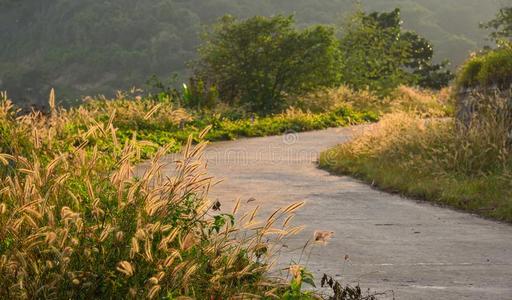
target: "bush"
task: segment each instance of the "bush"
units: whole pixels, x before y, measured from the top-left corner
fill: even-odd
[[[433,64],[434,51],[430,42],[413,31],[403,31],[399,8],[389,12],[376,12],[369,14],[359,11],[346,21],[345,26],[342,27],[342,36],[340,40],[341,58],[343,66],[341,71],[342,77],[342,82],[354,89],[359,90],[369,89],[381,96],[388,96],[397,87],[404,84],[419,85],[424,88],[439,89],[446,87],[453,78],[452,73],[446,68],[449,63]]]
[[[458,88],[473,88],[477,87],[486,88],[494,86],[501,88],[508,88],[512,83],[512,48],[508,47],[504,47],[484,54],[476,55],[469,59],[461,68],[458,75],[457,82]]]
[[[200,58],[196,64],[196,77],[202,81],[214,84],[218,91],[220,100],[232,105],[241,106],[249,111],[264,114],[279,112],[286,108],[284,100],[286,95],[301,95],[321,87],[332,86],[338,82],[338,42],[331,27],[317,26],[300,31],[294,28],[294,18],[279,16],[269,18],[265,17],[255,17],[242,21],[226,16],[214,28],[211,32],[205,35],[204,45],[199,49]]]

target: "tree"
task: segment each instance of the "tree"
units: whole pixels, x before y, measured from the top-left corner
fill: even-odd
[[[426,88],[440,88],[447,85],[453,77],[450,71],[446,69],[448,62],[437,64],[432,63],[434,51],[430,42],[413,31],[405,31],[401,28],[402,23],[399,8],[389,12],[367,14],[361,11],[356,13],[347,21],[342,29],[341,46],[343,59],[345,66],[343,70],[343,81],[352,87],[358,89],[369,88],[382,94],[387,94],[397,86],[401,84],[416,84]]]
[[[342,35],[340,45],[344,65],[342,75],[343,81],[354,89],[362,89],[366,88],[383,93],[387,93],[401,83],[407,81],[407,74],[401,67],[405,64],[407,47],[400,39],[400,23],[398,15],[399,11],[381,14],[375,13],[368,15],[361,11],[351,16],[345,23],[342,29]]]
[[[434,50],[432,44],[426,39],[411,31],[409,31],[402,34],[400,38],[407,43],[408,49],[406,56],[405,68],[411,73],[413,83],[425,88],[440,89],[448,85],[450,81],[454,78],[454,74],[448,69],[449,62],[446,60],[438,64],[433,63]]]
[[[484,28],[494,30],[490,35],[493,40],[498,41],[502,39],[507,39],[512,42],[512,6],[506,7],[500,9],[494,19],[480,26]]]
[[[286,95],[300,95],[322,87],[334,86],[338,81],[338,58],[339,46],[332,27],[316,26],[300,31],[294,28],[294,18],[281,16],[271,17],[255,17],[242,21],[227,15],[216,24],[211,32],[205,34],[203,46],[199,50],[199,59],[196,64],[195,75],[207,83],[214,84],[217,88],[221,100],[231,104],[236,103],[251,111],[265,114],[278,111],[284,108]]]
[[[102,94],[112,97],[116,89],[127,89],[134,85],[140,86],[153,74],[165,79],[175,73],[180,74],[179,81],[174,87],[179,87],[190,74],[186,62],[197,58],[196,50],[200,43],[198,34],[203,26],[208,26],[226,13],[245,18],[257,15],[295,14],[299,28],[304,28],[313,24],[329,24],[335,21],[340,11],[351,10],[353,0],[281,0],[277,1],[261,0],[112,0],[106,1],[84,0],[77,1],[63,0],[44,1],[36,0],[0,0],[0,71],[0,90],[8,90],[18,104],[32,102],[45,103],[48,93],[47,88],[40,88],[30,82],[25,86],[13,85],[14,81],[8,78],[18,79],[35,70],[43,71],[46,77],[40,80],[57,89],[60,99],[78,99],[82,96]],[[476,48],[485,37],[486,33],[473,25],[483,20],[492,19],[499,7],[496,1],[466,0],[438,1],[428,0],[361,0],[362,4],[369,10],[386,11],[400,5],[407,27],[427,35],[436,41],[437,57],[448,58],[455,64],[463,62],[468,52]]]

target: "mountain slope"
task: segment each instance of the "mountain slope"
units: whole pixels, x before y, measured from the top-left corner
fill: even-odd
[[[25,104],[44,101],[43,97],[51,87],[56,87],[62,97],[73,97],[101,93],[108,94],[117,89],[125,89],[135,84],[141,86],[153,73],[163,78],[175,73],[186,75],[186,63],[195,57],[195,49],[200,41],[199,34],[203,28],[226,13],[246,17],[254,15],[295,14],[301,26],[317,23],[337,23],[342,16],[354,11],[355,5],[351,0],[189,0],[113,0],[105,1],[83,0],[54,0],[50,1],[30,0],[21,1],[9,0],[0,0],[0,89],[9,91],[13,98],[22,100]],[[437,59],[449,59],[456,65],[463,61],[469,52],[483,45],[486,33],[478,28],[478,23],[492,18],[499,6],[499,0],[480,1],[476,0],[364,0],[363,5],[366,10],[390,10],[399,6],[403,11],[404,27],[417,31],[432,40],[438,52]]]

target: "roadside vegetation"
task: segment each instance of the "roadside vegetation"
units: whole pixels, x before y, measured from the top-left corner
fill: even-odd
[[[109,98],[114,97],[116,89],[128,89],[135,84],[140,86],[153,74],[166,79],[178,73],[180,83],[188,75],[187,62],[197,58],[196,48],[201,44],[200,35],[203,28],[210,27],[225,14],[246,18],[256,15],[269,16],[294,14],[300,29],[316,24],[336,24],[340,15],[348,14],[355,9],[354,1],[340,0],[282,0],[278,1],[254,0],[227,1],[223,0],[191,0],[187,1],[167,0],[112,0],[106,3],[89,0],[78,1],[56,0],[43,4],[37,0],[0,0],[0,42],[0,90],[8,90],[13,100],[19,105],[45,105],[49,89],[54,87],[60,95],[59,100],[73,101],[87,95],[105,94]],[[417,0],[388,0],[384,1],[362,0],[362,5],[369,11],[388,11],[401,7],[405,27],[429,38],[434,43],[437,60],[449,59],[455,67],[464,60],[467,52],[480,46],[484,41],[485,33],[477,28],[478,23],[491,17],[502,1],[458,0],[447,1]]]
[[[0,298],[43,299],[95,298],[206,299],[315,299],[320,296],[303,286],[315,284],[306,266],[290,265],[288,278],[273,278],[268,275],[278,252],[275,243],[303,230],[292,222],[294,212],[303,206],[302,202],[290,204],[260,222],[254,212],[239,211],[239,202],[231,213],[219,211],[219,203],[210,201],[207,195],[215,180],[208,176],[202,153],[208,142],[320,129],[381,121],[374,131],[323,155],[321,165],[332,170],[356,175],[394,189],[407,189],[411,194],[432,197],[494,217],[510,221],[510,201],[502,200],[503,182],[510,182],[509,142],[503,135],[510,119],[494,113],[504,98],[494,97],[475,121],[463,128],[456,122],[444,119],[455,112],[449,84],[453,77],[447,62],[435,63],[432,44],[419,34],[402,29],[400,9],[377,13],[355,12],[340,26],[296,26],[293,16],[254,17],[244,20],[225,16],[205,34],[189,80],[180,88],[155,76],[150,81],[151,91],[118,92],[116,98],[88,97],[77,106],[61,108],[53,88],[46,108],[40,110],[15,107],[5,92],[0,96]],[[375,299],[376,294],[364,294],[359,287],[344,286],[325,275],[320,285],[333,289],[327,299]],[[173,152],[182,152],[173,174],[162,174],[163,156]],[[151,166],[141,174],[135,174],[135,164],[147,159]],[[311,238],[305,245],[327,242],[328,232]],[[421,186],[410,186],[413,178],[420,180]],[[160,56],[162,48],[154,47],[155,55]],[[0,5],[16,5],[8,1]]]
[[[499,13],[497,19],[490,22],[485,26],[494,30],[492,37],[499,37],[497,49],[486,49],[473,55],[460,69],[455,82],[452,95],[452,103],[457,102],[456,109],[448,119],[425,119],[420,115],[402,112],[387,115],[367,132],[357,137],[350,143],[338,146],[321,154],[320,166],[335,173],[353,175],[385,190],[446,205],[503,221],[512,222],[512,149],[511,145],[512,119],[512,111],[510,107],[512,76],[511,17],[510,8],[504,8]]]
[[[55,106],[55,95],[52,90],[49,103],[50,113],[33,112],[21,115],[3,93],[0,107],[0,298],[99,298],[200,299],[317,299],[316,293],[302,291],[306,284],[314,285],[313,278],[303,266],[291,265],[288,279],[270,277],[268,273],[278,253],[278,241],[300,232],[303,227],[292,224],[293,213],[305,204],[300,202],[281,208],[262,222],[255,211],[238,212],[240,202],[232,212],[221,212],[217,203],[208,199],[208,192],[215,181],[207,175],[206,162],[201,160],[202,151],[207,146],[206,138],[214,140],[244,135],[251,136],[279,133],[283,130],[307,130],[376,120],[371,114],[354,113],[347,109],[315,114],[292,111],[252,120],[227,120],[197,119],[182,109],[177,109],[147,100],[89,100],[86,106],[66,110]],[[353,299],[374,299],[372,293],[364,294],[360,288],[333,283],[332,287],[334,295],[352,295]],[[160,172],[165,163],[161,158],[180,149],[182,153],[171,178]],[[134,174],[135,163],[150,157],[150,166],[141,174]]]
[[[362,179],[384,190],[434,202],[443,205],[447,205],[504,221],[512,221],[512,179],[510,171],[512,167],[512,158],[508,136],[509,128],[501,117],[494,117],[481,123],[472,123],[471,128],[461,128],[454,119],[442,120],[426,120],[416,115],[404,113],[386,115],[379,123],[350,143],[338,146],[323,153],[320,159],[320,166],[334,173],[349,175]]]
[[[203,138],[209,141],[232,140],[244,137],[254,137],[274,135],[279,135],[290,131],[299,132],[374,122],[380,117],[377,113],[369,111],[354,110],[347,106],[339,106],[328,111],[314,113],[306,110],[296,109],[292,107],[280,113],[264,116],[251,113],[237,113],[230,110],[208,111],[190,111],[182,108],[174,109],[172,103],[159,102],[147,99],[120,98],[109,100],[92,100],[78,110],[74,109],[68,110],[71,115],[84,114],[90,114],[93,119],[100,121],[107,121],[111,119],[113,126],[117,127],[116,134],[121,143],[133,139],[146,142],[142,150],[142,158],[148,158],[161,146],[170,144],[174,145],[170,150],[175,152],[180,150],[191,135],[194,141],[199,141],[198,136],[199,132],[207,127],[211,128]],[[75,124],[71,127],[76,130],[84,126],[82,124]]]
[[[278,240],[299,231],[300,227],[290,228],[290,215],[303,204],[296,203],[278,211],[264,223],[259,223],[254,211],[235,219],[236,211],[224,214],[217,212],[207,196],[212,182],[199,158],[207,143],[192,144],[191,137],[184,146],[183,155],[172,178],[161,175],[162,158],[173,146],[173,142],[162,147],[152,156],[151,165],[141,176],[134,176],[133,169],[140,156],[140,148],[146,144],[135,140],[118,141],[113,116],[108,121],[99,121],[84,110],[67,112],[53,107],[50,116],[34,113],[18,117],[8,101],[3,100],[0,109],[1,152],[0,161],[0,298],[13,299],[53,298],[153,298],[175,299],[181,296],[203,299],[224,299],[232,297],[267,297],[284,294],[289,286],[278,280],[271,280],[266,274],[273,251],[269,240]],[[207,128],[196,137],[201,140],[207,133]],[[79,125],[75,117],[81,117]]]
[[[330,111],[338,107],[347,107],[354,111],[362,111],[372,113],[380,117],[393,112],[408,112],[418,114],[424,117],[448,117],[454,112],[454,104],[451,95],[452,92],[450,88],[445,88],[440,90],[436,90],[417,88],[401,85],[396,88],[387,96],[382,97],[375,92],[369,89],[354,90],[344,85],[336,88],[320,90],[289,101],[290,105],[296,108],[316,112]]]

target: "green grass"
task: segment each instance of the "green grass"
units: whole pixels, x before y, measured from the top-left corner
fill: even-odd
[[[212,127],[205,137],[206,140],[213,141],[234,140],[239,138],[278,135],[291,131],[300,132],[367,123],[378,121],[378,114],[369,112],[359,112],[346,108],[340,108],[333,111],[315,114],[291,110],[283,113],[265,117],[245,118],[233,120],[219,115],[205,115],[198,116],[183,124],[182,129],[177,125],[162,127],[150,126],[150,124],[139,124],[143,129],[136,130],[129,126],[119,126],[118,136],[123,140],[129,139],[136,133],[136,139],[155,143],[155,147],[147,147],[146,157],[159,147],[174,142],[176,146],[171,149],[177,152],[190,135],[196,140],[199,132],[208,126]]]
[[[369,157],[346,157],[341,157],[335,162],[329,162],[324,159],[321,160],[320,167],[339,175],[349,175],[373,184],[382,190],[444,205],[500,220],[512,222],[512,185],[499,175],[495,175],[476,178],[462,176],[450,178],[448,176],[438,177],[408,170],[401,167],[397,167],[398,161],[383,163]],[[337,152],[336,148],[328,151]]]

